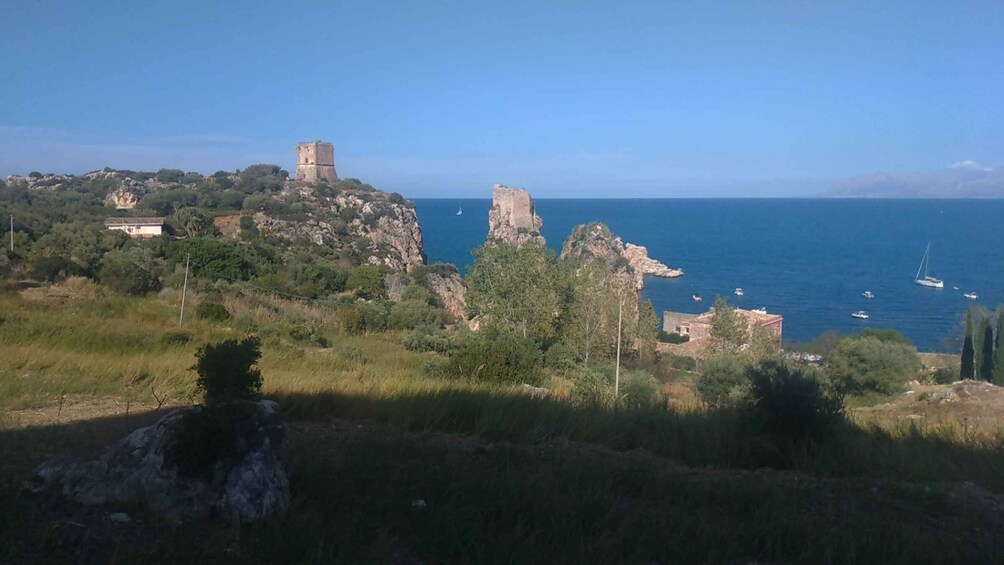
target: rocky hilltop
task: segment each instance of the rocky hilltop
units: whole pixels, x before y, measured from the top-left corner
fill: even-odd
[[[683,270],[670,268],[660,262],[649,257],[645,247],[622,242],[621,238],[612,233],[605,224],[595,222],[576,226],[564,243],[561,258],[572,258],[584,261],[599,261],[606,265],[616,276],[630,279],[637,290],[644,288],[644,276],[677,277],[684,275]]]
[[[511,188],[497,183],[493,187],[493,205],[489,212],[489,224],[488,241],[502,242],[518,246],[530,243],[545,245],[545,239],[540,233],[543,221],[536,213],[534,201],[527,190],[519,188]]]

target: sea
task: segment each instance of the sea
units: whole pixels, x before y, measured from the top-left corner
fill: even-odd
[[[974,302],[991,309],[1004,302],[1004,200],[806,199],[537,199],[536,204],[548,246],[558,252],[574,225],[594,221],[605,223],[626,242],[646,246],[650,256],[687,274],[677,279],[646,278],[644,293],[659,313],[666,310],[699,313],[707,310],[718,294],[740,308],[761,308],[783,315],[783,338],[790,342],[808,342],[825,332],[851,333],[866,328],[894,328],[911,339],[921,351],[948,351],[957,345],[965,310]],[[491,199],[415,199],[429,262],[453,263],[464,273],[473,262],[471,250],[485,242]],[[913,283],[928,244],[930,248],[929,274],[945,281],[945,289],[931,289]],[[852,312],[866,310],[868,320],[851,318]],[[962,296],[969,291],[979,294],[975,302]],[[703,302],[694,302],[692,295],[701,294]],[[743,288],[744,296],[734,295],[735,288]],[[873,300],[861,296],[871,290]]]

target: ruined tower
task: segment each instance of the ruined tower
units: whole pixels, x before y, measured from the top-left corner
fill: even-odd
[[[339,180],[334,166],[333,144],[318,141],[300,143],[296,146],[297,158],[296,181],[317,182],[321,180],[334,181]]]

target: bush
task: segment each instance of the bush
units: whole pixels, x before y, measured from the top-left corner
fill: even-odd
[[[517,384],[522,383],[537,384],[539,380],[540,353],[532,341],[506,335],[492,337],[479,335],[456,350],[451,358],[450,365],[455,375],[476,381],[503,384]]]
[[[747,374],[752,386],[752,394],[757,412],[763,417],[768,430],[786,438],[819,440],[824,438],[843,417],[843,403],[842,398],[826,389],[819,380],[808,370],[798,369],[779,361],[766,361],[756,366],[750,367]]]
[[[372,265],[360,265],[352,270],[349,274],[346,283],[347,287],[355,292],[358,297],[369,300],[372,299],[383,298],[385,294],[383,278],[383,273],[379,267]]]
[[[242,340],[228,340],[214,344],[204,344],[195,355],[197,360],[193,368],[197,372],[196,387],[203,394],[205,405],[212,406],[227,403],[236,400],[256,400],[260,398],[262,379],[261,373],[255,365],[260,358],[260,343],[257,337],[249,337]]]
[[[157,273],[160,261],[154,257],[151,250],[134,247],[127,250],[118,250],[110,251],[104,255],[99,275],[99,279],[102,283],[118,293],[132,295],[141,295],[161,289],[161,284]]]
[[[300,318],[295,316],[288,316],[283,319],[281,327],[284,332],[294,341],[314,345],[321,347],[327,347],[329,343],[322,333],[323,329],[322,325],[318,322],[314,320]]]
[[[920,370],[921,364],[914,347],[893,341],[884,341],[874,337],[848,337],[840,340],[828,359],[827,372],[832,383],[841,394],[859,394],[870,391],[889,394],[897,391]]]
[[[218,322],[222,322],[228,320],[230,317],[230,313],[223,304],[211,302],[200,302],[196,308],[196,317],[199,319]]]
[[[659,399],[659,389],[657,381],[649,372],[638,369],[622,370],[620,376],[620,404],[627,408],[640,408],[653,405]]]
[[[666,343],[675,344],[680,344],[689,342],[691,336],[672,332],[659,331],[659,341]]]
[[[416,328],[407,334],[403,341],[404,347],[410,351],[419,352],[434,352],[444,354],[450,353],[451,349],[451,342],[449,336],[444,330],[428,326]]]
[[[420,326],[441,326],[443,321],[443,313],[442,309],[431,306],[425,300],[404,300],[393,305],[390,311],[387,323],[391,329],[410,329]]]
[[[196,408],[182,416],[176,427],[172,429],[165,448],[165,464],[177,469],[179,475],[187,477],[211,479],[218,464],[227,467],[238,460],[244,451],[240,438],[249,436],[254,431],[253,406],[239,404],[227,404],[209,408]]]
[[[659,355],[659,362],[661,365],[665,365],[673,369],[687,371],[695,371],[696,369],[697,363],[695,358],[671,353],[664,353]]]
[[[362,335],[366,330],[366,326],[365,321],[362,315],[356,307],[352,305],[344,305],[337,308],[336,315],[340,331],[345,334],[352,335]]]
[[[573,385],[572,396],[576,401],[587,404],[609,405],[614,399],[615,391],[616,370],[614,364],[597,366],[588,366],[582,365],[569,372],[568,377]],[[657,381],[651,374],[642,369],[622,369],[620,373],[619,402],[623,408],[638,408],[650,406],[659,399],[659,390]]]
[[[742,360],[735,356],[726,354],[710,357],[701,368],[701,374],[696,381],[696,391],[701,400],[710,406],[718,408],[732,406],[740,406],[749,402],[750,396],[750,382],[746,372],[746,367]]]
[[[574,351],[567,345],[561,343],[557,343],[552,345],[545,351],[543,361],[544,366],[557,369],[570,369],[576,365]]]

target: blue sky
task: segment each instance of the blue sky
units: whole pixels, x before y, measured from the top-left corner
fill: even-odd
[[[797,1],[699,2],[292,2],[75,2],[3,0],[0,13],[0,175],[45,172],[84,172],[106,166],[149,170],[164,167],[210,172],[270,161],[292,170],[296,142],[318,138],[334,142],[339,172],[412,197],[487,196],[494,181],[528,188],[537,196],[778,196],[816,194],[837,178],[880,171],[937,171],[964,160],[999,168],[1004,157],[1004,2],[905,2],[870,3]]]

